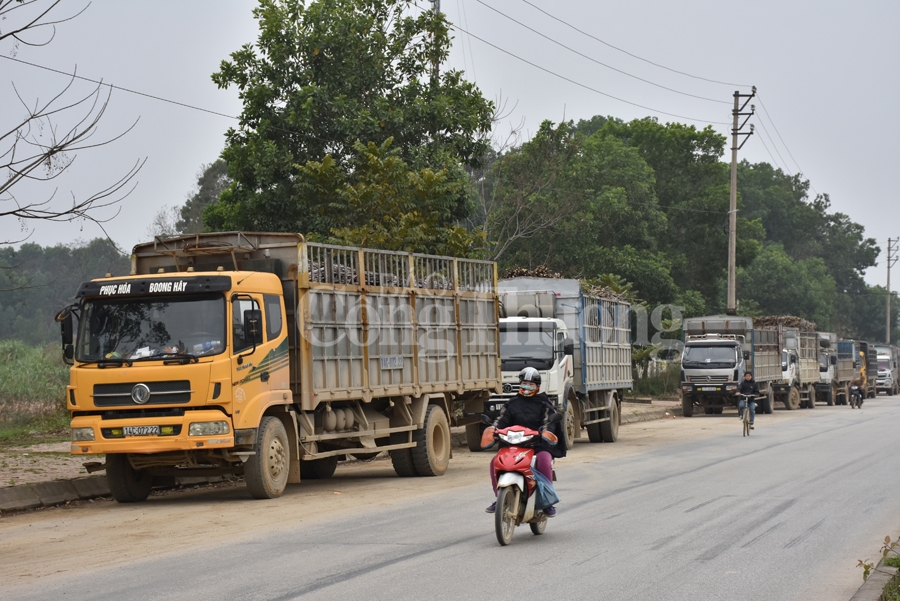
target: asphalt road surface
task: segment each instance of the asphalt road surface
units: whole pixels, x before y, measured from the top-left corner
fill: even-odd
[[[702,600],[848,600],[863,580],[856,560],[876,557],[884,536],[900,533],[900,472],[896,463],[900,400],[882,397],[866,401],[863,410],[836,407],[761,415],[750,438],[742,438],[740,422],[732,415],[672,419],[621,428],[621,441],[613,445],[580,444],[558,464],[559,516],[550,521],[544,536],[533,536],[527,526],[518,527],[511,546],[499,547],[493,532],[493,518],[482,511],[491,500],[484,455],[456,451],[449,473],[441,478],[393,479],[386,461],[339,472],[333,480],[293,486],[282,499],[250,502],[242,489],[203,491],[175,498],[161,497],[133,507],[100,502],[89,507],[22,514],[0,520],[0,599],[42,599],[379,600],[590,599],[691,601]]]

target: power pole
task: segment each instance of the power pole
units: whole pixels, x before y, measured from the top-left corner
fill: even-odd
[[[439,83],[439,61],[436,60],[433,67],[433,85],[438,87]],[[434,12],[437,17],[441,14],[440,5],[440,0],[431,0],[433,7]],[[437,40],[435,35],[435,44],[437,44]]]
[[[737,152],[746,142],[749,136],[753,134],[754,127],[751,123],[749,133],[740,131],[755,112],[755,106],[751,105],[751,111],[747,113],[742,112],[749,102],[756,94],[756,87],[752,86],[752,94],[740,94],[738,90],[734,92],[734,104],[733,113],[731,178],[729,220],[729,236],[727,308],[725,312],[729,315],[735,315],[737,311],[736,304],[736,231],[737,195]],[[740,116],[747,116],[739,127],[738,122]],[[738,144],[739,136],[745,136],[744,141]],[[741,98],[746,98],[743,104],[739,104]]]
[[[900,257],[896,254],[898,249],[898,242],[900,242],[900,238],[891,240],[889,237],[887,249],[887,278],[886,325],[886,344],[890,344],[891,340],[891,303],[890,276],[891,268],[897,261]]]

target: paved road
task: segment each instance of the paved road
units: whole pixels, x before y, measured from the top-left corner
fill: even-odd
[[[0,597],[20,599],[90,599],[403,600],[566,599],[667,600],[848,600],[862,580],[855,560],[875,556],[882,537],[900,532],[900,474],[896,460],[900,401],[883,398],[867,401],[862,411],[838,407],[759,417],[753,436],[744,440],[734,416],[702,416],[686,420],[669,420],[663,427],[696,429],[699,439],[661,435],[618,457],[593,456],[579,448],[559,466],[560,512],[540,538],[520,527],[510,547],[499,548],[493,534],[492,518],[482,512],[489,500],[484,483],[474,479],[449,490],[382,502],[301,525],[290,503],[273,503],[269,511],[282,512],[286,522],[281,530],[195,550],[88,572],[79,569],[90,558],[79,553],[79,540],[64,541],[71,549],[71,575],[46,578],[0,593]],[[165,544],[165,532],[144,544]],[[367,485],[392,490],[383,479]]]

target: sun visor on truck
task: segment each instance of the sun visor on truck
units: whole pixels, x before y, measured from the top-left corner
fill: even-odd
[[[523,292],[501,292],[499,296],[500,304],[500,317],[509,317],[551,318],[555,317],[556,301],[556,295],[551,291],[537,291]]]
[[[189,277],[168,277],[119,280],[90,281],[82,284],[76,294],[76,298],[97,297],[152,296],[158,294],[192,294],[231,290],[231,278],[227,276],[191,276]]]

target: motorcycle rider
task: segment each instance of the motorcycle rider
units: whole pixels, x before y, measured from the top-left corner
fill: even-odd
[[[552,483],[552,459],[564,457],[566,453],[566,444],[557,444],[562,435],[561,422],[551,424],[549,420],[556,410],[546,393],[539,392],[541,381],[540,373],[534,367],[527,367],[519,373],[520,386],[517,395],[504,405],[494,423],[484,431],[482,438],[482,448],[487,449],[494,444],[494,431],[516,425],[540,431],[543,442],[535,449],[535,467]],[[497,481],[493,459],[490,463],[490,473],[495,496],[497,492]],[[542,510],[547,517],[556,517],[556,507],[549,506]],[[486,508],[486,513],[495,513],[496,502]]]
[[[868,384],[866,369],[866,358],[864,352],[858,352],[861,358],[860,375],[849,382],[849,387],[857,386],[859,393],[858,406],[861,407],[862,401],[867,395],[867,382]]]
[[[737,390],[736,394],[751,396],[749,404],[750,418],[750,429],[754,429],[756,403],[754,399],[760,396],[759,388],[750,371],[744,372],[744,378]],[[738,408],[739,412],[739,418],[742,416],[747,404],[745,399],[741,398]]]

